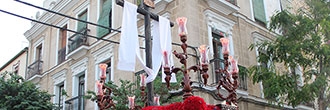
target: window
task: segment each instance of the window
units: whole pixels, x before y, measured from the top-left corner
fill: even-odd
[[[40,45],[36,47],[36,59],[37,61],[41,61],[42,57],[42,44],[40,44]]]
[[[77,33],[72,35],[69,39],[69,51],[68,51],[69,53],[73,51],[81,46],[86,45],[88,45],[87,36],[85,35],[87,35],[89,30],[87,28],[87,23],[83,22],[81,22],[83,21],[87,21],[88,15],[87,16],[88,12],[86,9],[85,11],[84,11],[78,15],[78,19],[81,20],[83,20],[77,22],[77,32],[81,33],[79,34]]]
[[[261,35],[261,34],[257,32],[253,32],[252,35],[254,39],[254,43],[256,44],[260,43],[264,41],[271,41],[271,40],[267,38],[263,35]],[[272,62],[272,61],[270,58],[268,61],[262,62],[257,62],[259,67],[260,67],[261,71],[268,71],[268,70],[273,68],[271,68]],[[265,88],[270,86],[272,85],[268,85],[264,83],[262,81],[258,84],[260,84],[261,96],[262,98],[266,98],[264,97],[263,88]],[[256,57],[258,58],[260,55],[265,54],[265,50],[263,50],[258,47],[254,48],[256,49]],[[270,97],[265,97],[268,98],[272,98]]]
[[[56,102],[55,102],[58,106],[60,110],[62,110],[63,109],[64,95],[65,94],[64,83],[62,83],[56,86]]]
[[[80,77],[79,75],[79,79],[78,82],[79,80],[78,85],[78,110],[84,110],[84,99],[85,85],[85,75],[81,75]]]
[[[220,68],[224,68],[224,63],[222,61],[223,58],[222,47],[220,40],[220,38],[223,38],[224,36],[225,35],[221,34],[222,32],[216,30],[212,30],[212,37],[213,51],[214,55],[213,53],[213,58],[217,60],[214,63],[214,68],[216,69]],[[219,79],[220,77],[219,75],[221,74],[215,74],[216,78],[216,81],[221,80]]]
[[[301,66],[297,65],[296,67],[289,67],[289,72],[292,74],[296,75],[297,78],[298,76],[297,81],[298,82],[296,82],[299,87],[302,87],[304,85],[303,78],[303,68]]]
[[[65,61],[66,50],[67,36],[67,32],[66,28],[67,30],[67,25],[66,25],[62,27],[64,29],[60,29],[60,30],[59,34],[60,32],[58,45],[59,46],[58,49],[58,64],[63,63],[61,62]]]
[[[248,69],[246,67],[239,65],[238,64],[239,72],[239,79],[238,77],[239,83],[239,87],[238,88],[243,90],[247,90],[248,89],[247,86],[247,80],[248,76],[247,78],[248,73]]]
[[[13,73],[18,74],[20,73],[18,73],[19,71],[20,60],[18,60],[18,62],[13,65]]]
[[[263,26],[266,26],[266,17],[264,4],[264,0],[252,0],[253,8],[254,17],[257,23],[258,23]]]
[[[99,0],[100,2],[99,6],[100,5],[98,23],[100,25],[111,28],[111,24],[112,20],[111,21],[112,13],[111,9],[112,7],[112,0]],[[108,34],[109,32],[110,34],[110,30],[102,27],[97,27],[97,37],[102,37]]]
[[[87,26],[87,23],[86,23],[79,21],[77,25],[77,31],[82,33],[86,30]],[[87,10],[78,15],[78,19],[85,21],[87,21]]]

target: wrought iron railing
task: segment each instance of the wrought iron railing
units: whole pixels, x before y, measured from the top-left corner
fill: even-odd
[[[65,61],[66,52],[66,48],[63,48],[59,50],[58,53],[58,64],[59,64]]]
[[[85,100],[83,95],[79,95],[79,96],[74,97],[65,101],[65,110],[84,110]]]
[[[77,34],[77,33],[73,35],[69,38],[69,52],[71,52],[83,45],[88,45],[87,38],[87,36],[86,36],[88,33],[89,29],[85,28],[81,30],[80,29],[79,33],[83,33],[83,35],[81,34]]]
[[[228,2],[234,5],[237,5],[237,1],[235,0],[225,0]]]
[[[26,79],[28,79],[36,75],[41,75],[42,73],[42,65],[43,61],[39,60],[36,61],[32,63],[32,64],[28,66],[28,73],[27,71]]]

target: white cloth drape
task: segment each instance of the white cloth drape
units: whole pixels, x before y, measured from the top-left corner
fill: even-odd
[[[124,3],[123,15],[122,24],[121,36],[119,48],[119,52],[118,54],[119,60],[117,65],[117,69],[121,70],[130,71],[135,71],[135,67],[136,59],[135,61],[136,54],[136,50],[139,49],[138,39],[137,22],[137,6],[126,1]]]
[[[165,64],[164,57],[162,53],[165,51],[167,52],[169,65],[171,68],[174,64],[173,63],[172,50],[172,46],[171,41],[172,43],[171,36],[171,31],[170,22],[167,18],[159,16],[159,22],[153,22],[154,27],[153,25],[152,33],[156,33],[153,36],[153,44],[159,47],[156,48],[160,48],[160,49],[157,54],[157,58],[158,56],[160,60],[161,59],[163,65]],[[176,82],[176,79],[175,74],[172,74],[172,76],[170,82]],[[162,68],[162,82],[165,82],[164,77],[165,79],[165,75]],[[161,63],[159,63],[159,68]],[[154,55],[153,56],[154,58]],[[154,63],[154,60],[153,61]]]
[[[117,66],[117,69],[127,71],[135,71],[136,58],[137,56],[138,60],[148,75],[147,80],[146,78],[146,83],[152,82],[156,77],[163,60],[163,56],[162,52],[167,51],[170,61],[169,61],[171,66],[173,66],[172,54],[171,37],[170,22],[169,20],[165,18],[160,16],[159,19],[159,23],[155,21],[151,23],[153,23],[152,34],[153,38],[152,49],[152,63],[153,69],[148,68],[145,64],[141,57],[139,46],[137,26],[137,6],[128,2],[124,2],[123,18],[122,25],[122,29],[118,55],[119,59]],[[175,75],[171,75],[173,76],[171,80],[171,82],[176,81]]]

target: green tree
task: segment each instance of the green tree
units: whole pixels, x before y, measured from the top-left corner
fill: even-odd
[[[5,72],[7,73],[1,73],[0,78],[0,108],[6,110],[50,110],[55,108],[54,104],[50,102],[52,95],[51,95],[44,91],[40,91],[32,82],[26,81],[20,76],[10,73]]]
[[[330,36],[330,3],[325,0],[305,0],[307,7],[300,8],[297,13],[291,13],[288,11],[282,11],[278,13],[271,18],[270,27],[270,31],[281,30],[281,35],[278,35],[274,41],[266,41],[258,44],[250,45],[250,50],[256,49],[260,52],[258,58],[258,62],[262,64],[271,64],[269,65],[257,65],[250,68],[250,75],[252,78],[254,83],[262,81],[264,88],[265,97],[272,101],[281,102],[280,104],[285,103],[294,106],[301,104],[314,103],[317,99],[317,105],[320,110],[326,110],[330,103],[329,87],[330,81],[330,48],[329,44]],[[299,74],[295,74],[295,67],[299,67],[303,68],[302,76],[303,82],[299,82],[300,78]]]

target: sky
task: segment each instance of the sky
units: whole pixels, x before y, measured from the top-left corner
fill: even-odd
[[[0,13],[0,63],[0,67],[1,67],[16,55],[24,48],[28,46],[28,40],[25,38],[24,33],[25,32],[31,27],[31,21],[20,18],[1,12]],[[0,9],[24,16],[30,18],[35,18],[35,15],[37,11],[42,11],[40,10],[23,4],[18,2],[16,2],[13,0],[0,0]],[[42,6],[43,2],[43,0],[21,0],[38,6]]]

